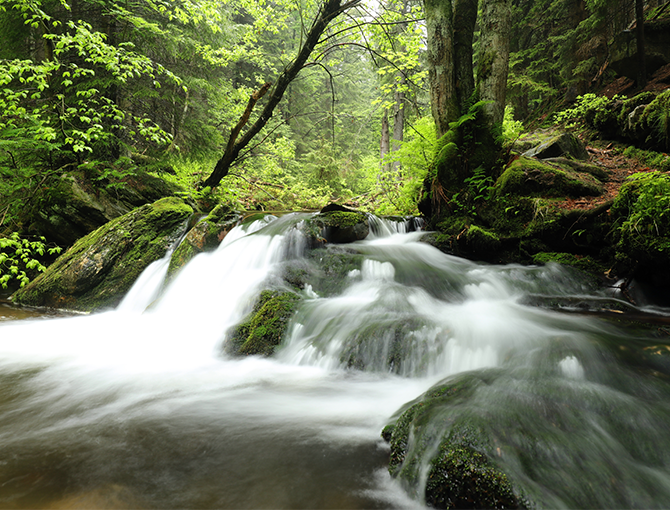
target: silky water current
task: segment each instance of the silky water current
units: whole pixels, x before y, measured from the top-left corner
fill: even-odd
[[[667,329],[611,320],[589,312],[617,299],[557,265],[538,267],[482,265],[443,254],[421,240],[422,232],[405,232],[405,225],[371,218],[372,232],[364,242],[309,250],[295,226],[304,216],[296,214],[270,218],[233,230],[216,251],[198,255],[166,286],[167,258],[149,266],[117,309],[87,316],[0,318],[0,508],[423,508],[421,491],[403,486],[387,474],[389,448],[379,433],[396,411],[441,380],[472,374],[488,380],[467,402],[460,402],[452,412],[477,417],[500,443],[498,462],[539,507],[668,507],[670,503],[670,364],[651,356],[668,344]],[[250,312],[261,289],[284,287],[299,274],[302,300],[274,357],[231,357],[223,348],[228,332]],[[663,318],[667,310],[653,309],[650,316]]]

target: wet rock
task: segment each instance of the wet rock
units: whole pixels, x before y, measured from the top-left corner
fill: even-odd
[[[281,342],[287,329],[288,323],[295,310],[300,297],[292,292],[277,290],[264,290],[261,294],[251,313],[246,317],[244,321],[236,326],[229,332],[228,337],[224,345],[224,350],[228,353],[234,355],[254,355],[269,356],[273,354],[276,348]]]
[[[433,508],[526,508],[525,501],[506,474],[493,463],[490,456],[491,445],[477,419],[470,415],[459,419],[441,413],[442,409],[454,406],[473,397],[479,387],[487,382],[478,375],[464,375],[455,380],[439,384],[415,401],[404,407],[394,423],[385,428],[382,435],[390,444],[391,449],[389,471],[392,476],[399,479],[414,496],[425,499],[426,503]],[[421,473],[427,468],[427,477]]]
[[[168,278],[172,278],[181,267],[182,267],[196,255],[203,252],[214,250],[231,230],[239,223],[241,216],[238,212],[233,211],[223,205],[219,205],[212,210],[206,217],[202,219],[191,228],[184,239],[174,252],[171,258],[168,270]]]
[[[194,210],[178,198],[165,198],[154,203],[143,206],[112,221],[79,240],[53,263],[43,274],[12,296],[14,303],[32,306],[59,308],[82,311],[90,311],[116,306],[140,274],[150,263],[163,257],[167,251],[185,232],[187,220]]]
[[[325,243],[346,244],[365,239],[369,233],[369,225],[367,216],[363,213],[351,210],[336,204],[331,204],[320,211],[321,212],[303,223],[302,229],[303,233],[310,239],[310,245],[315,246]]]

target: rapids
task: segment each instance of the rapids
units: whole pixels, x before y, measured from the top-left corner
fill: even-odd
[[[86,316],[30,318],[0,322],[0,508],[423,508],[421,495],[415,496],[387,473],[388,450],[379,433],[396,411],[445,377],[496,370],[496,381],[514,381],[517,407],[512,415],[494,383],[471,404],[509,431],[543,435],[548,431],[543,381],[559,381],[558,391],[582,402],[574,406],[570,433],[559,440],[565,452],[535,444],[539,466],[509,465],[521,484],[544,507],[592,506],[599,501],[619,506],[665,507],[670,499],[670,437],[666,424],[670,413],[667,371],[654,371],[619,356],[622,344],[645,346],[666,342],[642,330],[628,331],[600,318],[533,306],[534,300],[617,300],[557,265],[535,267],[483,265],[446,255],[426,244],[410,225],[371,218],[372,232],[365,241],[310,252],[296,225],[307,216],[293,214],[234,228],[216,251],[196,256],[167,286],[164,282],[170,255],[148,267],[117,309]],[[285,286],[285,271],[298,269],[314,279],[300,289],[302,299],[282,345],[273,358],[232,358],[221,349],[228,331],[249,313],[261,289]],[[600,499],[581,489],[592,470],[592,482],[618,475],[622,494]],[[641,437],[632,447],[603,424],[601,407],[626,414],[611,423],[625,422],[626,434]]]

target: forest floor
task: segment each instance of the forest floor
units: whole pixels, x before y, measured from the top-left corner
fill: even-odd
[[[613,142],[609,143],[605,142],[602,148],[587,145],[587,150],[590,155],[590,163],[598,165],[608,172],[609,178],[604,184],[605,192],[599,196],[586,196],[574,198],[567,198],[553,204],[556,208],[583,210],[592,209],[614,199],[618,194],[620,189],[626,178],[635,173],[656,170],[642,163],[636,159],[627,157],[622,154],[623,150]]]

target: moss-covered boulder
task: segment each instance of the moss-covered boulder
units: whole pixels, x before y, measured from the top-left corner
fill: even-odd
[[[389,473],[399,480],[413,496],[422,499],[432,508],[524,508],[526,504],[519,491],[505,473],[493,462],[490,453],[494,448],[478,418],[464,414],[461,418],[443,411],[466,401],[473,397],[479,386],[486,384],[486,378],[472,374],[438,384],[423,395],[400,411],[396,420],[382,430],[382,435],[391,445]]]
[[[91,182],[82,171],[64,174],[55,185],[49,188],[47,194],[32,202],[35,206],[26,208],[22,214],[26,230],[38,233],[62,246],[70,246],[77,240],[108,222],[131,211],[135,208],[174,194],[175,188],[164,181],[137,169],[133,174],[107,187],[100,181]]]
[[[660,286],[670,284],[670,175],[655,171],[646,173],[639,173],[631,176],[621,189],[611,208],[610,213],[614,222],[614,236],[616,255],[616,272],[645,280]]]
[[[261,293],[251,313],[239,324],[230,331],[223,348],[226,352],[233,355],[254,355],[269,356],[273,354],[276,348],[281,342],[286,331],[289,321],[293,314],[300,299],[298,295],[292,292],[277,290],[266,290]]]
[[[584,143],[571,133],[566,132],[555,135],[544,141],[537,146],[525,152],[523,156],[541,159],[553,158],[564,156],[570,157],[575,159],[584,160],[588,159],[588,155]]]
[[[560,197],[597,196],[603,193],[602,183],[593,175],[597,171],[587,167],[575,167],[560,160],[551,162],[541,161],[525,156],[521,156],[513,161],[499,178],[495,185],[495,191],[498,196],[511,194],[526,196]]]
[[[224,205],[217,205],[210,213],[195,224],[188,232],[183,240],[172,255],[168,270],[168,278],[173,277],[176,272],[195,256],[199,253],[216,249],[221,242],[230,231],[239,223],[241,216],[238,212],[233,211]]]
[[[189,216],[193,213],[193,209],[178,198],[164,198],[152,204],[142,206],[106,224],[78,241],[49,267],[46,272],[11,297],[15,303],[32,306],[60,308],[83,311],[90,311],[116,306],[143,270],[152,262],[164,256],[166,252],[184,233]]]
[[[321,212],[303,223],[301,229],[310,241],[311,246],[316,246],[326,243],[345,244],[365,239],[369,233],[369,225],[367,215],[363,213],[332,204],[322,209]]]

